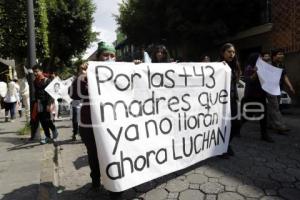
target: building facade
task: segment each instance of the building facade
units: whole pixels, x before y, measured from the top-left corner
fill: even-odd
[[[300,105],[300,0],[290,0],[286,1],[278,0],[265,0],[264,2],[266,5],[262,11],[258,12],[262,17],[262,20],[258,26],[252,27],[239,33],[233,37],[218,42],[220,46],[225,42],[230,42],[234,43],[238,50],[242,66],[242,67],[248,55],[255,52],[268,51],[279,48],[284,49],[285,53],[285,63],[288,76],[292,83],[296,91],[295,103]],[[210,52],[213,54],[219,54],[216,52]]]

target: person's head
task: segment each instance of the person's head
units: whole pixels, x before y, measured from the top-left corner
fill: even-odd
[[[238,77],[240,76],[241,72],[240,64],[239,63],[236,52],[236,49],[233,44],[229,43],[226,43],[221,47],[220,54],[221,61],[225,61],[231,68],[235,73],[237,76]]]
[[[246,65],[249,66],[255,67],[256,65],[257,59],[259,58],[260,54],[258,53],[251,53],[248,58],[246,62]]]
[[[207,55],[203,55],[201,58],[201,62],[210,62],[211,60],[209,56]]]
[[[54,84],[54,92],[56,92],[57,93],[60,89],[60,82],[59,84],[58,82]]]
[[[168,62],[168,53],[166,47],[163,45],[156,45],[153,50],[152,55],[151,53],[151,58],[153,63],[164,62]]]
[[[43,74],[43,70],[41,65],[37,64],[35,65],[34,65],[32,69],[35,76],[36,77],[42,76]]]
[[[54,71],[50,71],[49,73],[49,77],[53,79],[56,77],[56,73]]]
[[[268,63],[271,63],[271,56],[269,52],[262,52],[261,55],[262,60],[263,60]]]
[[[82,61],[82,63],[78,65],[77,71],[78,75],[83,74],[85,74],[87,70],[88,66],[88,63],[84,61],[83,63]]]
[[[283,63],[284,59],[284,50],[282,49],[273,49],[271,52],[271,56],[272,62],[279,64]]]
[[[116,51],[114,47],[111,45],[105,42],[102,41],[98,43],[97,56],[97,60],[100,61],[115,61],[115,55]]]
[[[220,55],[220,56],[222,60],[228,62],[226,63],[232,62],[236,60],[236,50],[233,44],[229,43],[224,44],[221,48]]]

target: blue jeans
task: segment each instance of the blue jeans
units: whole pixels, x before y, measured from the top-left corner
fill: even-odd
[[[16,102],[10,103],[5,102],[5,117],[8,117],[8,112],[10,112],[11,119],[15,119]]]
[[[72,107],[72,120],[73,130],[73,134],[74,136],[78,134],[79,130],[78,122],[79,112],[79,108],[75,107]]]

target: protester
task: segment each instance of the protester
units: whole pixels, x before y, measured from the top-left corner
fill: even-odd
[[[10,121],[13,122],[16,117],[15,115],[17,102],[19,101],[18,88],[17,84],[12,80],[10,80],[7,87],[7,92],[5,98],[4,96],[5,112],[5,122],[8,122],[9,120],[9,111],[10,113]]]
[[[28,82],[26,78],[21,78],[23,79],[19,79],[20,89],[20,95],[22,99],[22,103],[24,106],[25,112],[26,122],[29,122],[30,114],[30,107],[29,90],[29,86]]]
[[[266,93],[262,88],[259,79],[257,75],[257,71],[256,62],[260,55],[259,53],[254,53],[249,56],[249,57],[247,61],[244,74],[246,83],[244,97],[242,102],[243,120],[243,121],[250,120],[259,120],[260,122],[261,139],[265,141],[271,143],[275,141],[268,135],[267,131],[267,114],[266,97]],[[253,110],[262,110],[262,112],[257,111],[256,113],[253,113],[253,111],[249,112],[243,112],[250,109]]]
[[[222,157],[224,158],[228,158],[228,156],[232,156],[235,154],[234,153],[230,144],[230,143],[235,136],[240,134],[240,120],[238,120],[238,108],[237,99],[238,101],[237,85],[241,72],[240,65],[236,54],[236,50],[233,44],[229,43],[225,43],[221,48],[220,55],[221,61],[223,61],[228,64],[231,69],[231,79],[230,96],[231,106],[230,104],[231,112],[231,128],[230,139],[228,148],[227,153],[223,154]]]
[[[23,100],[21,95],[20,92],[20,86],[18,80],[19,79],[14,79],[14,81],[16,85],[18,99],[17,103],[16,107],[17,105],[17,109],[16,109],[18,112],[20,118],[21,118],[23,113],[22,112],[22,105],[23,107],[22,100]]]
[[[151,54],[151,57],[152,63],[165,63],[169,62],[169,55],[167,50],[165,46],[163,45],[156,45],[153,50]]]
[[[4,98],[6,96],[7,90],[7,84],[5,82],[1,81],[0,82],[0,112],[1,110],[1,109],[5,109],[5,105]]]
[[[295,91],[288,77],[286,72],[286,68],[283,62],[284,62],[284,53],[283,49],[274,49],[276,50],[272,50],[271,55],[272,61],[272,65],[279,68],[283,69],[282,76],[281,75],[280,86],[282,91],[285,85],[286,88],[287,86],[288,92],[290,92],[294,95],[295,95]]]
[[[262,60],[263,60],[268,63],[271,64],[272,64],[271,56],[269,52],[264,51],[264,52],[261,53],[261,56]]]
[[[202,57],[201,55],[201,59],[200,62],[211,62],[211,58],[207,55],[203,55]]]
[[[271,128],[275,130],[280,134],[286,134],[286,132],[290,130],[286,125],[284,122],[282,115],[279,109],[279,100],[280,96],[276,96],[268,94],[267,93],[268,102],[268,106],[269,112],[268,110],[269,116],[269,128]],[[283,85],[286,84],[289,90],[294,94],[295,94],[295,90],[290,82],[288,77],[286,73],[285,66],[283,65],[284,57],[284,51],[281,49],[276,49],[271,51],[271,57],[272,65],[279,68],[282,68],[283,70],[280,82],[280,86],[281,90],[283,89]]]
[[[41,139],[41,144],[43,144],[47,143],[51,141],[50,130],[48,129],[51,129],[53,135],[53,139],[57,138],[58,134],[57,130],[52,120],[51,119],[51,114],[53,107],[53,100],[49,94],[45,91],[46,86],[47,87],[51,80],[47,78],[43,75],[43,72],[41,66],[37,65],[36,64],[33,68],[34,73],[35,77],[34,83],[35,95],[35,100],[33,108],[33,114],[32,125],[32,132],[31,139],[32,141],[35,137],[35,133],[39,123],[40,121],[43,128],[46,137],[45,139]]]
[[[268,126],[269,128],[277,130],[280,133],[284,133],[284,132],[289,130],[286,126],[283,120],[282,116],[280,112],[279,107],[278,97],[275,95],[270,94],[266,92],[267,102],[268,117],[267,118],[268,122]],[[271,56],[270,53],[266,52],[262,52],[261,55],[262,60],[270,64],[272,64]]]
[[[82,104],[80,112],[80,116],[79,131],[81,137],[87,149],[88,158],[89,164],[91,171],[90,175],[92,179],[92,188],[99,191],[100,183],[100,174],[99,163],[98,159],[97,150],[91,118],[90,104],[89,97],[87,77],[86,70],[83,70],[81,75],[77,78],[78,82],[79,89],[73,89],[73,94],[72,95],[80,97]],[[111,45],[107,43],[103,42],[99,42],[97,52],[97,61],[115,61],[115,48]],[[86,69],[88,64],[83,64],[81,69]]]
[[[79,118],[81,103],[81,97],[77,94],[79,93],[73,91],[77,91],[78,87],[77,89],[78,84],[77,84],[81,75],[85,76],[87,68],[87,63],[84,63],[79,66],[77,70],[78,74],[77,76],[72,83],[68,90],[68,93],[72,100],[71,104],[72,108],[72,123],[73,131],[72,140],[75,141],[76,139],[76,135],[78,135],[79,131]]]

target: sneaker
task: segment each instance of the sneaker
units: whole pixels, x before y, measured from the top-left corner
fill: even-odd
[[[56,139],[58,137],[58,133],[56,128],[54,132],[53,130],[53,139]]]
[[[50,142],[51,140],[52,139],[47,137],[43,139],[41,139],[40,143],[42,144],[46,144]]]

